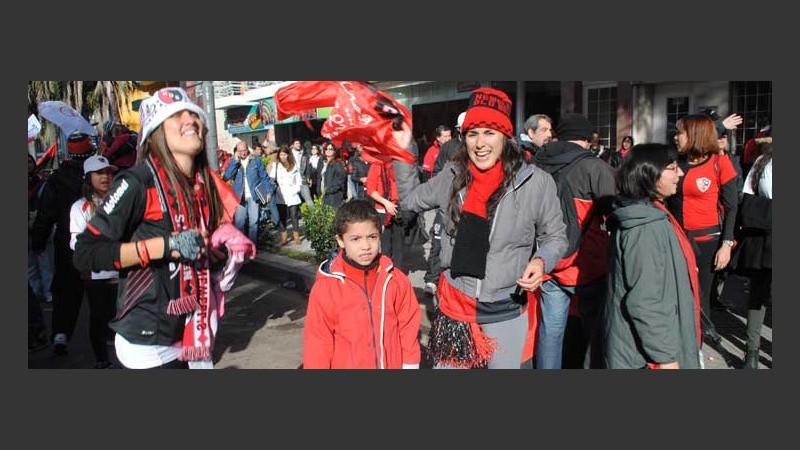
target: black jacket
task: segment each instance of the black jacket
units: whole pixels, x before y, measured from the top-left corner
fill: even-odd
[[[83,159],[77,159],[62,161],[60,167],[49,176],[43,189],[39,202],[37,215],[31,231],[31,246],[34,251],[39,252],[44,249],[53,227],[55,225],[54,245],[69,248],[70,231],[69,233],[70,213],[72,204],[81,197],[81,193],[83,181]]]
[[[173,229],[168,213],[162,207],[153,177],[148,165],[144,163],[136,165],[117,176],[107,194],[105,201],[90,221],[86,231],[78,235],[73,260],[75,267],[82,272],[105,270],[118,270],[120,275],[116,311],[116,317],[108,325],[131,343],[146,345],[171,345],[180,340],[183,334],[186,315],[168,315],[167,310],[170,299],[180,298],[180,284],[177,272],[177,265],[164,259],[154,260],[145,268],[134,266],[119,271],[120,244],[170,234]]]

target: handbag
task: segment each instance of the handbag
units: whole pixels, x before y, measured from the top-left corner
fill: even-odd
[[[719,296],[719,301],[727,308],[731,311],[741,316],[747,317],[748,306],[750,295],[750,278],[734,271],[729,271],[725,273],[722,291]]]

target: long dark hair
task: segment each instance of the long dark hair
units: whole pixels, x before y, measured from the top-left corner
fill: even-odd
[[[620,195],[630,200],[654,200],[658,198],[656,185],[664,169],[677,160],[677,152],[673,147],[663,144],[649,143],[647,144],[639,144],[632,147],[627,157],[617,171],[616,176],[617,189]]]
[[[186,200],[194,198],[194,190],[187,177],[183,175],[168,146],[162,123],[151,133],[142,145],[139,161],[144,161],[152,153],[164,167],[170,186],[165,188],[179,189]],[[217,229],[222,217],[222,200],[210,173],[211,170],[207,156],[207,149],[204,143],[203,150],[194,157],[194,168],[202,179],[209,203],[209,216],[208,230],[213,231]],[[187,215],[190,224],[196,224],[200,223],[198,215],[199,211],[194,208],[188,208]],[[202,135],[206,136],[207,130],[204,125]]]
[[[756,196],[759,192],[759,182],[766,166],[772,159],[772,142],[770,141],[758,142],[759,152],[762,156],[757,161],[753,168],[753,174],[751,182],[751,187]]]
[[[293,153],[289,147],[285,145],[281,145],[278,150],[276,157],[276,163],[283,165],[287,172],[292,171],[296,164],[295,157],[294,159]],[[287,154],[287,159],[285,164],[280,160],[280,156],[281,152]]]
[[[451,160],[456,164],[456,175],[452,183],[450,197],[449,210],[453,226],[448,232],[454,236],[456,232],[456,226],[460,220],[459,191],[472,182],[472,176],[469,169],[470,160],[466,146],[466,140],[462,140],[459,145]],[[502,185],[492,194],[487,204],[487,212],[489,218],[493,217],[496,208],[502,196],[513,183],[515,176],[522,164],[521,148],[515,141],[505,137],[505,143],[500,158],[504,173],[504,179]]]

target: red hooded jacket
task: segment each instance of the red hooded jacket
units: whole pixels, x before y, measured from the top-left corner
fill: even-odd
[[[418,368],[421,358],[418,336],[421,322],[421,311],[411,283],[402,271],[394,271],[392,262],[387,256],[381,256],[378,265],[371,274],[365,273],[365,279],[357,280],[347,276],[353,273],[353,267],[346,268],[341,252],[337,256],[321,265],[309,297],[303,340],[303,369],[387,369]],[[363,288],[367,278],[368,291]]]

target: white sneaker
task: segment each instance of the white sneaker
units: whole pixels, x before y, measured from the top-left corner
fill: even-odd
[[[435,295],[437,291],[437,286],[435,283],[431,282],[427,282],[425,285],[425,292],[426,292],[430,294]]]
[[[55,354],[62,355],[67,353],[67,338],[66,334],[62,333],[57,333],[53,338],[53,351]]]

